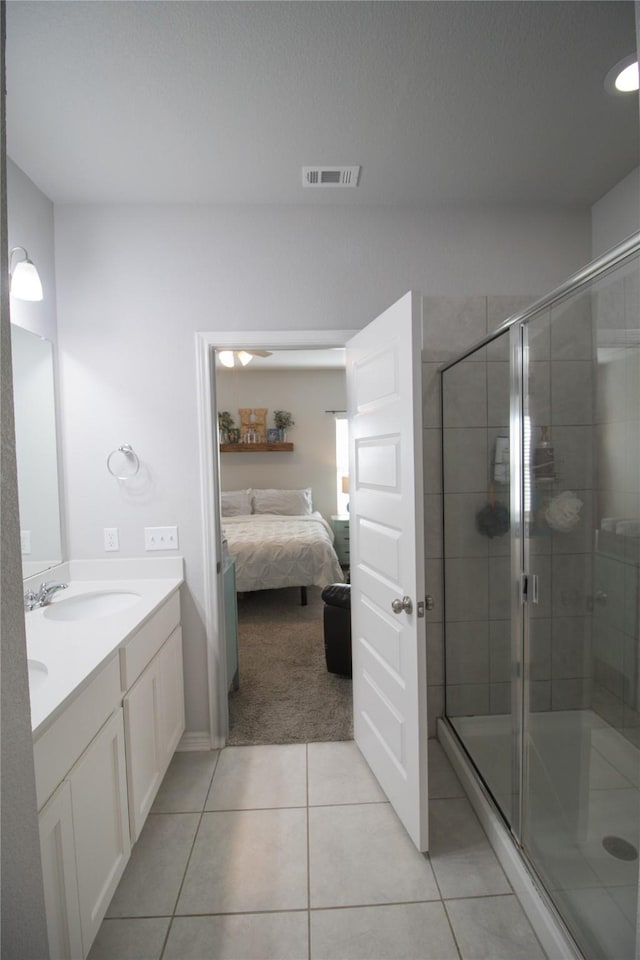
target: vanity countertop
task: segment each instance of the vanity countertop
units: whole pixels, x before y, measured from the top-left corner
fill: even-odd
[[[121,647],[183,583],[182,576],[146,577],[141,578],[105,579],[69,579],[69,587],[58,592],[48,605],[25,613],[27,654],[30,665],[30,692],[32,731],[35,739],[42,734],[73,697],[83,689],[96,673]],[[128,605],[123,609],[71,619],[56,619],[65,603],[72,600],[71,608],[76,604],[75,598],[102,595],[135,595],[125,600]],[[92,600],[82,599],[83,604]]]

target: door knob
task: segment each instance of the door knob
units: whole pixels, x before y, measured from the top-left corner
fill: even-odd
[[[405,596],[401,599],[396,597],[391,603],[392,609],[395,614],[399,614],[404,611],[409,614],[411,614],[413,610],[413,606],[411,598],[409,596]]]

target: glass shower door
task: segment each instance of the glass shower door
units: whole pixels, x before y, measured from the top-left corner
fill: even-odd
[[[520,644],[514,655],[512,553],[510,447],[510,336],[508,332],[443,371],[442,377],[445,634],[445,713],[511,829],[517,829],[520,778],[519,743],[520,718],[517,667],[521,655]]]
[[[525,322],[523,333],[523,402],[522,406],[524,570],[529,574],[524,634],[522,847],[586,957],[629,960],[637,957],[638,851],[640,816],[640,722],[638,685],[640,532],[640,305],[637,262],[631,262]]]

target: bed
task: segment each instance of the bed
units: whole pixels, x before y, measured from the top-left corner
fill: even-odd
[[[229,495],[222,494],[223,509],[222,526],[229,554],[235,558],[237,592],[294,587],[302,587],[302,603],[306,601],[306,586],[324,587],[331,583],[344,581],[344,575],[333,546],[333,531],[318,511],[310,511],[311,501],[310,490],[307,497],[281,497],[282,494],[306,494],[306,491],[234,491],[235,499],[239,500],[238,494],[249,494],[243,505],[244,512],[230,516]],[[299,513],[265,512],[269,510],[299,510]],[[260,495],[278,493],[278,497]],[[251,512],[246,512],[250,502]]]

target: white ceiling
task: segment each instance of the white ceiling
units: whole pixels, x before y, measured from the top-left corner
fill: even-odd
[[[8,0],[7,13],[8,154],[54,202],[372,203],[590,205],[638,164],[638,97],[610,96],[602,81],[613,63],[636,49],[633,2],[526,2],[362,0],[358,2],[291,2],[236,0],[209,2]],[[361,185],[355,189],[304,190],[301,185],[301,166],[312,164],[362,164]]]

